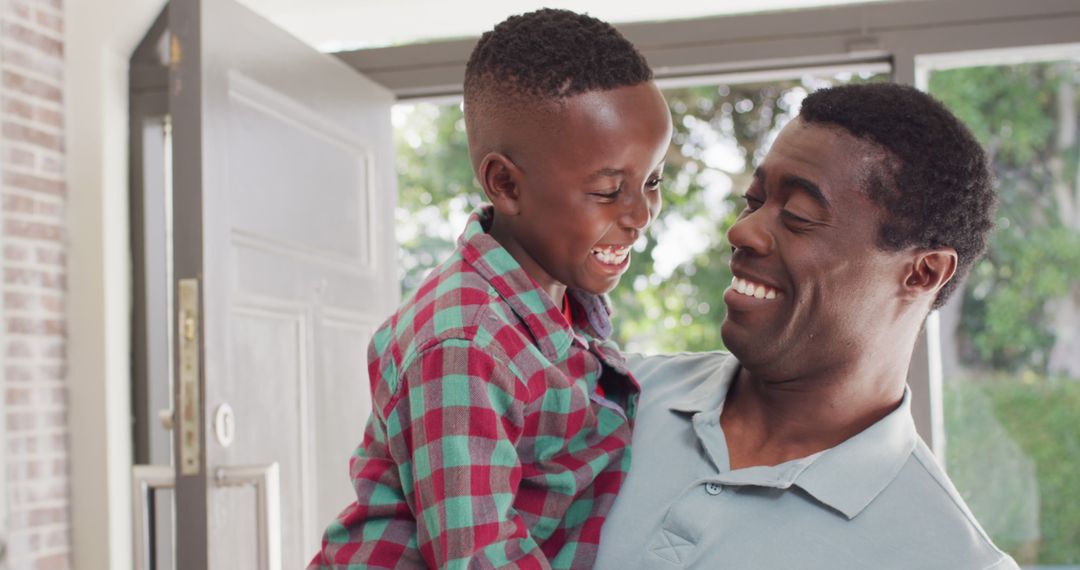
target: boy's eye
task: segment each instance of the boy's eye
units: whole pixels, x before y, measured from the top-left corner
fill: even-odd
[[[606,192],[593,192],[589,194],[599,198],[611,200],[618,196],[621,192],[621,188],[617,188],[613,190]]]
[[[649,179],[646,183],[646,188],[650,190],[657,190],[660,186],[663,181],[662,177],[657,176]]]

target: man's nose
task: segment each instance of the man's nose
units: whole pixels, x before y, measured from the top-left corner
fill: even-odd
[[[767,225],[764,211],[760,209],[741,216],[729,229],[727,233],[728,240],[733,248],[745,250],[759,256],[765,256],[772,252],[775,245],[774,237]]]

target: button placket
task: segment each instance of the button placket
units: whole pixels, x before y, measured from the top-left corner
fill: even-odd
[[[723,492],[723,486],[718,483],[709,481],[705,485],[705,489],[706,493],[712,496],[717,496]]]

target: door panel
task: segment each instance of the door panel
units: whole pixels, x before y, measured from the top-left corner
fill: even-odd
[[[169,107],[173,122],[175,278],[199,278],[201,298],[201,466],[197,476],[177,472],[178,568],[253,568],[256,547],[254,490],[219,486],[214,479],[218,467],[278,463],[280,471],[281,568],[301,568],[314,553],[324,527],[352,495],[346,462],[360,438],[370,407],[366,369],[366,345],[373,327],[396,307],[397,291],[393,227],[394,185],[389,93],[331,57],[317,52],[230,0],[175,0],[170,7],[170,27],[174,36]],[[215,414],[224,405],[232,408],[232,441],[217,438]]]

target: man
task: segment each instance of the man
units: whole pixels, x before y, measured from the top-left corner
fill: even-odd
[[[634,457],[630,474],[603,530],[597,568],[751,568],[1016,569],[1015,562],[991,543],[914,429],[905,378],[915,342],[927,312],[942,305],[985,248],[996,203],[985,155],[968,130],[938,102],[915,89],[893,84],[838,86],[808,96],[798,117],[785,127],[754,175],[743,212],[728,233],[734,279],[724,296],[728,311],[721,334],[731,353],[680,354],[632,358],[631,369],[642,385],[642,398],[633,440]]]

